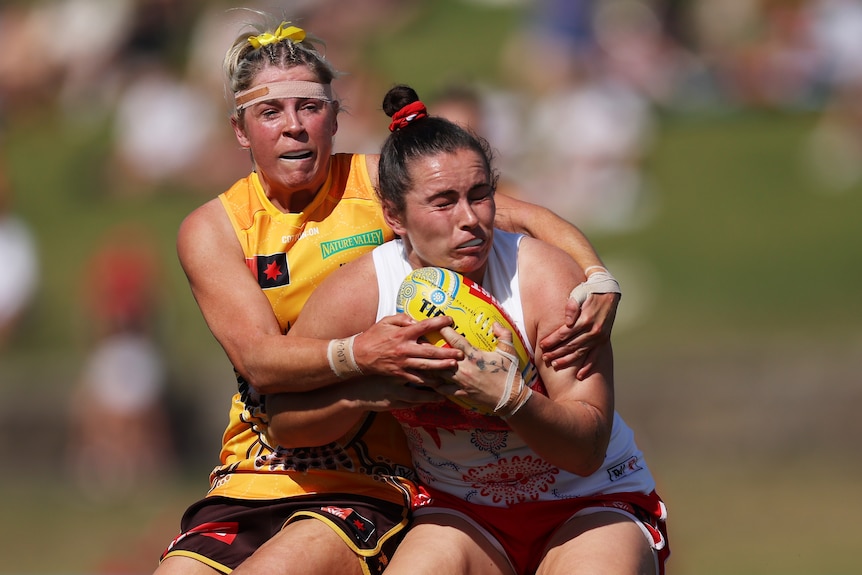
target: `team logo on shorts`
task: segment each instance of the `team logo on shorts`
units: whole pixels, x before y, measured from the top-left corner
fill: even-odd
[[[329,506],[320,509],[323,511],[342,519],[349,527],[357,539],[367,543],[375,532],[375,527],[372,521],[364,517],[352,509]]]

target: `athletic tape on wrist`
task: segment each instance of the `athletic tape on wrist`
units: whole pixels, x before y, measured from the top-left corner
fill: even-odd
[[[579,305],[583,305],[589,295],[595,293],[603,294],[604,293],[614,293],[621,294],[621,290],[618,282],[608,271],[597,271],[589,276],[586,281],[576,286],[571,292],[569,297],[576,300]]]
[[[517,357],[507,352],[497,349],[496,351],[503,356],[510,359],[510,364],[507,376],[506,386],[500,400],[494,410],[494,414],[504,419],[508,418],[515,414],[529,399],[532,395],[533,391],[530,387],[526,385],[520,373],[520,367]]]
[[[516,413],[523,407],[533,394],[533,389],[527,386],[523,386],[522,392],[514,403],[509,412],[505,415],[500,416],[504,419],[507,419],[512,416]]]
[[[510,353],[504,351],[498,348],[495,352],[510,360],[505,388],[498,403],[494,409],[494,413],[497,414],[509,404],[512,399],[512,392],[515,380],[519,373],[519,362],[517,357]],[[516,392],[516,397],[520,391],[524,384],[523,379],[518,376],[519,388]]]
[[[327,356],[330,367],[335,375],[342,379],[355,375],[361,375],[363,373],[356,362],[354,352],[354,341],[358,333],[348,338],[336,339],[330,340],[327,351]]]

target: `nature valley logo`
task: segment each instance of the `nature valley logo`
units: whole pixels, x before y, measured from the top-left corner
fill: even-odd
[[[382,229],[376,230],[327,242],[321,243],[321,255],[324,260],[343,251],[356,248],[368,246],[376,246],[384,244],[384,235]]]

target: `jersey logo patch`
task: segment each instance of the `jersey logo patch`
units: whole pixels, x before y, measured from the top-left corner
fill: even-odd
[[[608,474],[611,481],[616,481],[624,478],[635,472],[642,470],[643,468],[640,464],[636,456],[633,456],[626,461],[614,467],[607,469]]]
[[[371,246],[378,246],[384,244],[384,234],[382,229],[378,229],[367,232],[326,242],[320,244],[322,259],[326,259],[332,256],[347,250]]]
[[[256,275],[258,283],[262,289],[269,289],[284,286],[290,284],[290,276],[286,253],[283,252],[270,255],[259,255],[247,260],[247,264]]]

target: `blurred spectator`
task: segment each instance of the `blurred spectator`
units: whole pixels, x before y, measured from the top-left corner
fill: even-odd
[[[40,48],[57,72],[45,83],[56,95],[60,104],[70,118],[79,119],[83,112],[103,113],[109,100],[111,84],[118,69],[122,67],[121,56],[122,47],[134,24],[134,13],[136,0],[52,0],[47,2],[41,2],[38,10],[34,9],[34,32],[40,36],[50,32],[53,41],[40,43]]]
[[[807,143],[805,150],[807,164],[818,185],[818,189],[830,192],[846,192],[862,183],[862,0],[815,0],[808,3],[812,40],[818,52],[824,81],[828,88],[828,99]]]
[[[587,229],[614,231],[625,231],[646,223],[652,214],[649,193],[642,170],[642,164],[652,136],[653,120],[649,103],[637,93],[611,78],[585,75],[582,81],[572,83],[564,90],[548,95],[536,104],[529,122],[531,141],[538,152],[533,160],[532,197],[543,202],[570,221]]]
[[[81,490],[94,497],[122,495],[133,489],[150,483],[172,467],[174,454],[168,415],[164,399],[167,375],[164,360],[154,335],[159,304],[159,287],[161,280],[153,245],[141,230],[127,226],[121,226],[109,232],[85,269],[85,309],[88,313],[93,344],[80,375],[80,380],[71,403],[71,421],[72,431],[68,454],[70,468]]]
[[[13,337],[21,321],[29,310],[36,292],[39,275],[39,264],[36,242],[28,224],[13,211],[11,186],[2,157],[0,157],[0,350]]]
[[[96,338],[120,331],[132,331],[152,333],[155,329],[162,294],[160,290],[161,271],[153,240],[148,232],[137,224],[120,224],[105,233],[98,248],[87,263],[82,285],[85,309],[90,318],[89,327]]]
[[[592,18],[592,26],[600,64],[607,75],[612,77],[653,104],[666,105],[672,98],[678,82],[678,76],[681,72],[683,54],[679,45],[666,29],[670,25],[663,22],[653,2],[641,0],[607,0],[598,4]]]
[[[839,89],[846,84],[852,90],[862,79],[862,0],[811,0],[807,5],[807,14],[810,20],[812,41],[821,58],[827,82],[830,86]]]
[[[458,83],[446,87],[430,101],[432,114],[443,117],[467,129],[475,132],[488,139],[489,134],[485,133],[485,111],[483,106],[482,97],[478,89],[466,83]]]
[[[40,26],[41,5],[33,6],[29,4],[4,4],[0,5],[0,101],[6,109],[18,109],[27,106],[36,106],[52,103],[56,93],[56,85],[52,85],[50,80],[61,72],[51,57],[32,57],[33,51],[32,39],[41,37],[43,32]]]
[[[804,150],[806,163],[820,190],[839,193],[848,191],[862,184],[862,77],[854,83],[845,82],[835,88],[831,99],[818,120],[808,139],[807,144]]]
[[[646,3],[632,0],[608,0],[604,2],[582,2],[563,10],[565,3],[548,1],[535,4],[537,22],[544,23],[544,27],[530,27],[509,46],[504,64],[511,79],[524,78],[530,104],[523,119],[522,137],[527,154],[520,180],[529,200],[545,205],[578,226],[588,230],[620,231],[643,225],[653,216],[653,197],[642,172],[642,164],[652,140],[654,126],[653,111],[654,99],[664,98],[671,89],[666,78],[673,73],[664,70],[672,61],[664,57],[666,41],[656,15]],[[566,24],[565,17],[576,18],[576,22]],[[552,19],[541,11],[557,15]]]
[[[112,174],[110,188],[116,195],[127,196],[151,193],[165,186],[180,187],[194,191],[211,191],[211,186],[231,181],[232,174],[222,174],[220,156],[223,147],[218,143],[226,141],[217,137],[216,128],[221,118],[221,110],[203,87],[187,82],[162,60],[148,57],[126,63],[128,83],[121,89],[114,119],[114,156],[109,168]],[[241,156],[234,146],[237,157]]]
[[[494,151],[501,174],[497,189],[502,193],[523,199],[523,191],[517,183],[518,163],[523,144],[520,122],[522,100],[516,95],[501,90],[464,81],[447,85],[429,101],[429,112],[434,115],[446,118],[474,132],[487,140]]]

